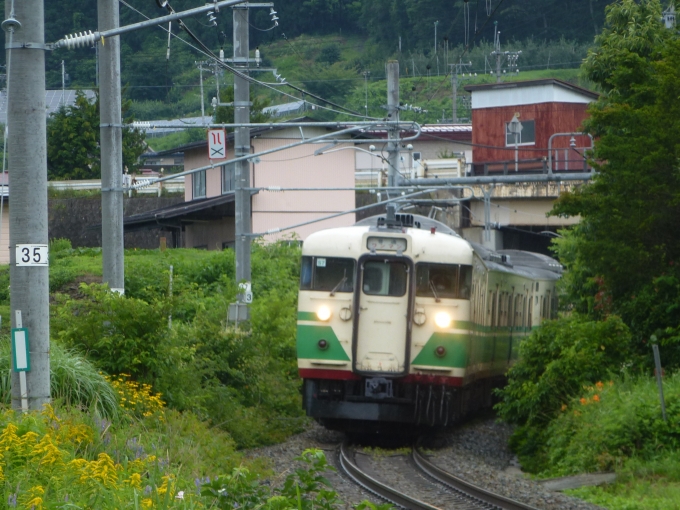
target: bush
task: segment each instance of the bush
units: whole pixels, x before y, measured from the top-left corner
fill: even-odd
[[[81,284],[80,289],[84,296],[82,300],[66,299],[61,306],[57,307],[52,319],[52,334],[67,347],[79,349],[96,362],[101,369],[111,374],[129,373],[136,379],[150,382],[158,375],[160,360],[160,347],[162,343],[162,336],[167,333],[167,310],[162,302],[148,303],[138,299],[126,297],[110,291],[103,285],[89,285]]]
[[[664,391],[668,421],[664,421],[662,417],[656,380],[649,377],[623,378],[584,387],[581,394],[571,400],[547,428],[546,457],[549,470],[544,475],[557,476],[596,471],[623,470],[631,459],[635,459],[634,465],[639,465],[640,461],[653,461],[663,457],[676,457],[680,446],[680,373],[664,379]]]
[[[100,417],[111,419],[117,417],[119,410],[117,393],[91,362],[82,356],[53,343],[50,349],[51,393],[53,399],[68,407],[83,409]],[[1,335],[0,340],[0,402],[9,405],[11,401],[11,383],[10,344],[9,335]]]
[[[506,421],[519,425],[511,440],[511,445],[521,458],[524,468],[530,471],[540,470],[546,460],[542,455],[547,438],[546,427],[585,385],[592,385],[598,381],[607,380],[614,374],[618,374],[631,357],[631,336],[627,327],[616,317],[612,316],[601,322],[587,320],[577,315],[543,323],[540,329],[533,332],[520,346],[520,360],[508,371],[508,385],[498,391],[501,401],[496,407],[500,417]]]

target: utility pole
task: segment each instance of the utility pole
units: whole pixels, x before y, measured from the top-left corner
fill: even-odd
[[[460,62],[457,64],[450,64],[451,69],[452,81],[452,93],[453,103],[452,112],[453,114],[452,119],[452,123],[458,123],[457,110],[457,93],[459,74],[462,74],[464,77],[464,68],[471,66],[471,61],[468,63],[464,63]]]
[[[114,36],[107,39],[100,49],[100,137],[101,159],[102,213],[102,250],[103,280],[112,291],[124,294],[124,242],[123,219],[123,177],[120,60],[120,36]],[[98,31],[119,28],[119,0],[98,0],[97,6],[98,14]]]
[[[519,72],[517,68],[517,61],[522,52],[520,51],[508,51],[502,52],[500,45],[500,32],[498,29],[497,22],[494,22],[495,27],[494,50],[491,55],[496,57],[496,82],[501,83],[501,67],[503,56],[508,61],[508,65],[511,71],[514,69],[515,71]]]
[[[440,21],[435,21],[434,24],[434,51],[435,57],[437,54],[437,26],[439,22]]]
[[[248,159],[235,163],[235,239],[236,283],[242,284],[238,302],[245,302],[250,291],[251,273],[251,208],[250,183],[250,171]],[[249,66],[249,8],[245,6],[233,6],[233,66],[242,73],[247,75]],[[250,122],[250,92],[249,81],[235,74],[234,79],[234,112],[236,124],[246,124]],[[250,127],[236,127],[234,141],[234,152],[236,158],[250,154]]]
[[[62,91],[61,106],[64,107],[65,105],[65,65],[64,60],[61,61],[62,81]]]
[[[194,63],[198,65],[199,72],[199,76],[201,103],[201,122],[203,122],[205,115],[204,103],[204,99],[203,78],[202,80],[203,72],[203,62],[196,62]],[[219,102],[219,97],[218,100]]]
[[[365,79],[365,120],[367,119],[368,115],[368,105],[367,88],[367,84],[368,78],[370,75],[370,70],[369,72],[368,70],[363,72],[363,75]]]
[[[399,61],[388,61],[386,74],[387,78],[387,117],[388,121],[395,122],[399,121]],[[388,174],[388,187],[393,187],[397,185],[397,179],[399,164],[399,145],[398,141],[399,135],[398,128],[391,126],[388,130],[388,159],[389,163]]]
[[[42,410],[43,405],[50,402],[49,274],[47,255],[48,239],[46,134],[44,16],[43,0],[25,0],[5,3],[5,20],[1,27],[6,31],[7,83],[8,96],[7,109],[9,178],[12,188],[12,205],[9,212],[10,246],[10,298],[12,328],[24,328],[30,356],[30,370],[24,372],[12,371],[11,380],[12,407],[16,409]],[[12,354],[18,354],[13,341]]]

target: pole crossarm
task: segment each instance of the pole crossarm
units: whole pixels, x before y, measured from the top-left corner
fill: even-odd
[[[353,132],[364,129],[363,124],[376,124],[375,123],[359,123],[363,125],[354,125],[333,133],[326,134],[311,138],[306,139],[281,147],[271,149],[257,153],[249,154],[226,161],[215,163],[208,165],[155,179],[150,179],[142,184],[136,184],[128,187],[124,190],[133,190],[171,179],[188,175],[218,167],[235,163],[241,161],[253,159],[262,156],[292,148],[305,144],[321,141],[325,141],[332,137]],[[310,126],[318,126],[320,123],[298,123],[301,124],[307,124]],[[249,124],[261,127],[264,126],[270,126],[270,124]],[[351,143],[353,140],[340,140],[340,143]],[[417,130],[416,138],[420,133],[420,126],[416,124]],[[286,126],[297,127],[296,125],[286,123]],[[229,123],[228,127],[234,127],[235,125]],[[281,124],[271,124],[271,126],[278,126]],[[404,141],[412,139],[405,137]],[[336,123],[327,123],[334,125]]]
[[[90,31],[69,35],[53,44],[53,46],[59,48],[64,47],[71,49],[92,45],[99,40],[150,27],[160,25],[186,17],[202,14],[223,7],[228,7],[248,2],[245,0],[223,0],[216,3],[211,3],[204,6],[163,16],[133,24],[108,30],[94,32]]]

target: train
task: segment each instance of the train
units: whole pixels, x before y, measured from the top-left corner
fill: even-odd
[[[398,213],[389,204],[385,214],[364,219],[352,226],[326,229],[309,235],[303,243],[297,318],[297,355],[305,412],[329,429],[362,432],[384,430],[409,430],[422,427],[446,427],[493,403],[493,389],[503,384],[508,368],[518,359],[519,343],[543,320],[554,317],[557,311],[556,284],[563,266],[547,255],[517,250],[493,251],[464,239],[443,223],[424,216]]]

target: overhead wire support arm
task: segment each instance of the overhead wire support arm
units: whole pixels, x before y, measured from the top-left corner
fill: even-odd
[[[121,27],[103,31],[87,31],[65,36],[64,38],[54,43],[54,47],[60,48],[64,47],[70,49],[93,45],[96,41],[150,27],[165,24],[172,21],[179,20],[183,17],[188,17],[206,13],[217,8],[234,6],[239,4],[246,3],[245,0],[223,0],[218,2],[180,12],[175,12],[168,15],[159,17],[133,24]]]

